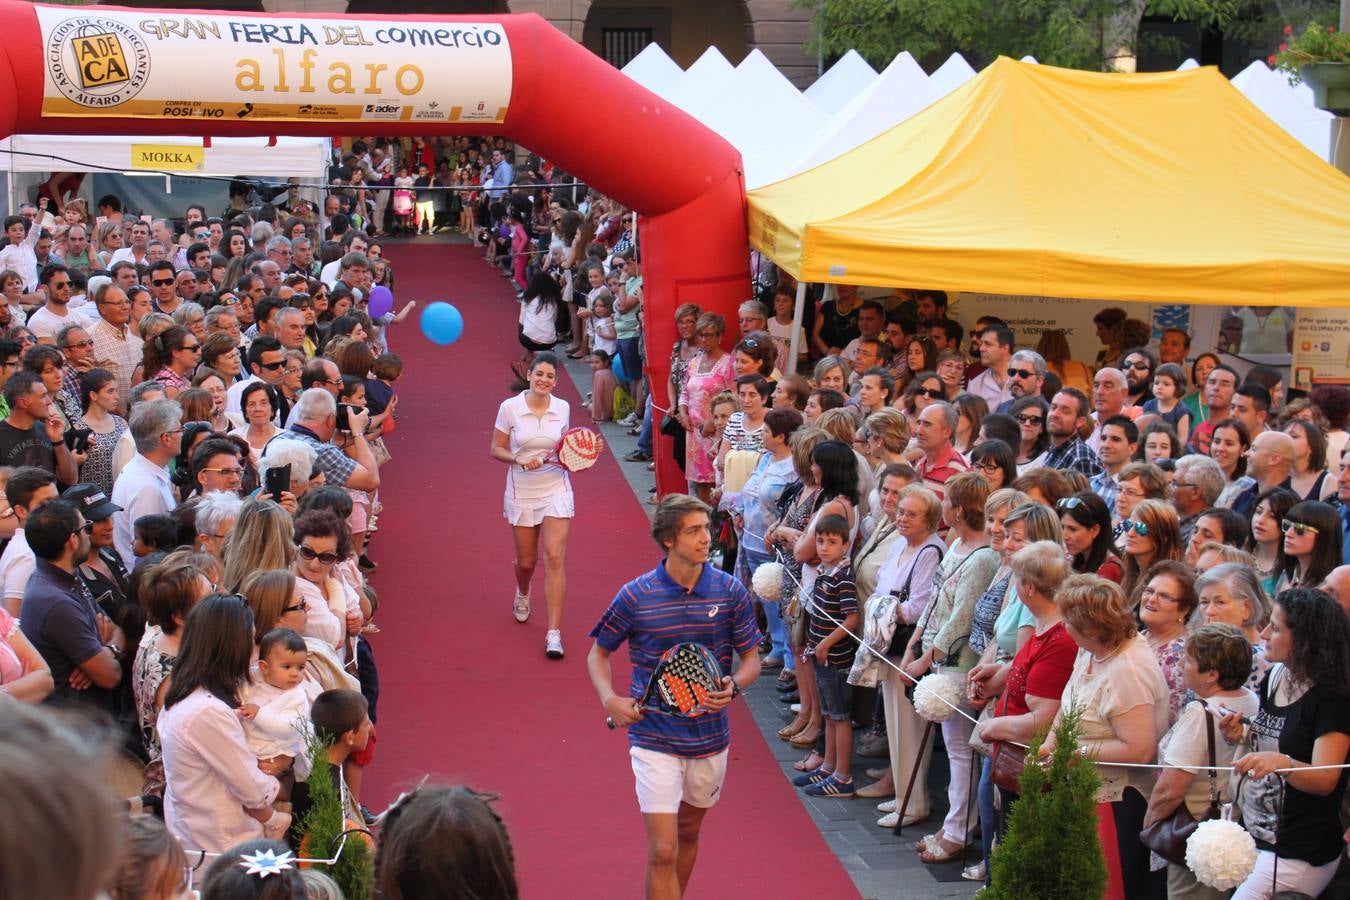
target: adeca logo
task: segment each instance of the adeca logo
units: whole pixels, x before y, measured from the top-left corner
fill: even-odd
[[[366,104],[364,107],[364,117],[378,119],[396,119],[400,117],[402,107],[398,104]]]
[[[48,69],[58,90],[69,99],[83,106],[98,108],[114,107],[136,96],[148,82],[150,67],[148,44],[133,30],[117,20],[99,17],[78,17],[65,20],[52,30],[46,53]]]

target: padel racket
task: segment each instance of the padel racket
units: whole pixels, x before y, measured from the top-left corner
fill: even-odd
[[[663,653],[648,682],[643,694],[638,700],[639,709],[655,711],[681,718],[694,718],[710,712],[706,705],[709,694],[723,689],[721,666],[708,648],[698,643],[681,643],[670,648]],[[610,729],[617,728],[613,718],[608,716],[607,724]]]
[[[555,462],[570,472],[579,472],[590,468],[597,462],[604,449],[604,439],[600,433],[585,427],[574,427],[564,432],[554,448],[545,459],[545,464]]]

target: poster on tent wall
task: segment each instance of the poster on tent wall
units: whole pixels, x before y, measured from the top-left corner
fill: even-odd
[[[996,316],[1007,322],[1014,333],[1018,348],[1035,348],[1043,332],[1055,329],[1065,330],[1073,359],[1092,363],[1101,349],[1101,343],[1097,337],[1093,317],[1104,308],[1117,307],[1126,308],[1131,316],[1152,322],[1150,307],[1146,304],[1055,297],[978,293],[956,294],[957,303],[948,312],[968,330],[982,314]]]
[[[1295,323],[1292,360],[1292,374],[1294,387],[1306,390],[1314,384],[1350,385],[1350,312],[1336,308],[1299,308]]]
[[[62,117],[114,117],[351,123],[397,121],[503,123],[512,89],[512,61],[506,31],[495,23],[442,22],[404,18],[398,20],[265,18],[201,13],[157,14],[92,7],[36,7],[44,48],[43,115]]]

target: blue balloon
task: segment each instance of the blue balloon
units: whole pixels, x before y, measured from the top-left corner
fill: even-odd
[[[449,345],[457,341],[462,335],[464,324],[463,318],[459,310],[452,305],[442,301],[430,303],[423,312],[420,321],[421,329],[429,341],[442,346]]]

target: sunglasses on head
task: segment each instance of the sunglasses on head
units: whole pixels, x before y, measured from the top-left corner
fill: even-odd
[[[1077,508],[1085,503],[1082,499],[1076,496],[1063,498],[1056,502],[1056,509],[1061,511],[1072,510]]]
[[[333,565],[338,559],[337,553],[331,552],[318,552],[300,543],[297,547],[298,552],[301,557],[308,560],[317,560],[324,565]]]
[[[1314,535],[1318,534],[1319,530],[1317,527],[1303,523],[1297,522],[1287,519],[1282,519],[1281,526],[1283,532],[1287,533],[1291,531],[1298,537],[1302,537],[1310,533]]]
[[[1009,369],[1009,376],[1021,379],[1028,379],[1033,378],[1037,373],[1033,370],[1027,369]]]

